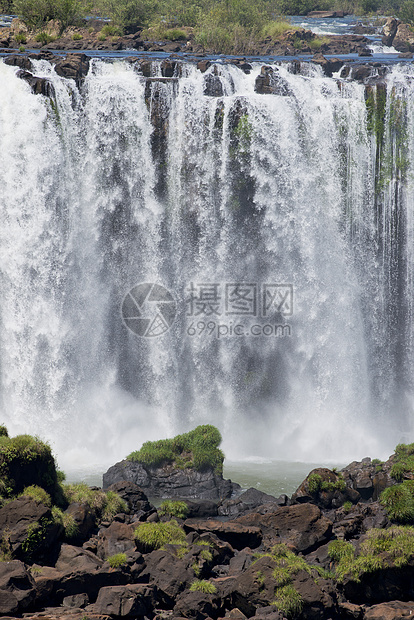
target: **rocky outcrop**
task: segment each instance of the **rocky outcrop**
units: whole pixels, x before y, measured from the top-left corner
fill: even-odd
[[[109,468],[103,477],[103,486],[106,490],[112,484],[122,481],[129,481],[139,486],[149,497],[168,497],[195,498],[213,500],[230,498],[232,494],[240,489],[240,485],[233,483],[229,480],[224,480],[222,476],[215,473],[213,469],[209,468],[204,471],[198,471],[192,468],[178,469],[169,464],[159,467],[149,466],[128,460],[124,460]]]
[[[390,46],[392,45],[395,36],[397,32],[398,26],[401,21],[393,17],[388,17],[382,31],[382,37],[381,42],[382,40],[383,45]]]
[[[409,25],[400,23],[398,25],[396,33],[392,42],[393,47],[397,50],[401,52],[414,52],[414,33]]]

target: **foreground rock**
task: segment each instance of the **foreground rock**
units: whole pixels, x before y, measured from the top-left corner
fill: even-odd
[[[169,463],[160,467],[148,466],[135,462],[124,460],[109,468],[103,477],[103,485],[104,489],[115,483],[122,481],[130,481],[142,488],[145,493],[152,497],[164,497],[197,498],[207,500],[213,500],[229,498],[232,494],[240,489],[240,485],[233,483],[229,480],[225,480],[211,468],[201,471],[190,468],[179,470]]]

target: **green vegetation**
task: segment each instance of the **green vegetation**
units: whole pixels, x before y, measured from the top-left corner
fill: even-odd
[[[21,435],[11,438],[3,432],[0,436],[0,491],[2,498],[10,498],[21,494],[25,488],[35,485],[45,490],[51,496],[53,503],[58,503],[60,496],[60,487],[58,483],[55,462],[49,445],[37,438],[29,435]]]
[[[408,523],[414,521],[414,480],[407,480],[402,483],[387,488],[380,494],[380,502],[384,507],[390,519],[402,523]]]
[[[79,33],[74,33],[72,37],[73,42],[74,41],[78,41],[83,39],[82,35]]]
[[[118,568],[121,566],[125,565],[127,561],[127,557],[125,553],[119,553],[114,555],[107,558],[108,563],[110,564],[111,568]]]
[[[41,487],[37,485],[32,485],[27,487],[26,487],[20,495],[29,497],[35,500],[36,502],[41,503],[48,507],[51,507],[52,503],[50,495]]]
[[[205,580],[195,579],[190,586],[190,591],[195,592],[202,592],[208,594],[215,594],[217,590],[216,586],[212,583],[209,581]]]
[[[298,556],[293,552],[284,544],[281,543],[276,545],[272,548],[271,553],[263,554],[257,554],[255,561],[265,556],[271,557],[275,565],[272,573],[273,585],[275,590],[274,597],[272,604],[289,618],[299,615],[303,606],[303,602],[302,598],[293,585],[293,577],[300,571],[305,571],[309,575],[317,582],[319,574],[325,578],[331,577],[331,575],[319,566],[310,566],[303,557]],[[265,582],[265,577],[259,569],[256,574],[256,579],[261,588]]]
[[[175,467],[183,469],[193,467],[199,471],[205,470],[206,468],[213,467],[217,473],[222,473],[224,456],[222,452],[218,447],[221,442],[221,435],[216,427],[209,425],[203,425],[185,434],[176,436],[175,438],[144,443],[140,450],[132,453],[128,456],[128,460],[139,462],[151,466],[160,466],[167,463],[173,463]]]
[[[75,539],[79,534],[79,528],[72,514],[62,511],[58,506],[52,506],[52,516],[55,523],[59,523],[63,526],[64,530],[64,535],[67,540]]]
[[[353,504],[352,503],[351,501],[345,501],[342,507],[344,509],[345,513],[349,513],[352,509]]]
[[[183,501],[166,500],[161,503],[157,513],[161,516],[166,516],[184,519],[188,515],[189,509],[187,503]]]
[[[111,491],[105,492],[101,490],[94,490],[84,483],[65,485],[63,488],[68,503],[75,502],[85,503],[94,511],[96,515],[104,520],[111,520],[117,513],[124,513],[128,511],[126,502],[119,497],[115,492]]]
[[[25,34],[23,33],[17,33],[14,38],[15,38],[16,43],[20,44],[24,44],[27,42],[27,38]]]
[[[337,581],[341,582],[347,577],[359,582],[364,574],[371,573],[391,566],[400,567],[405,566],[414,557],[414,528],[405,526],[395,526],[388,529],[373,529],[368,531],[367,538],[361,543],[358,555],[350,543],[343,541],[333,541],[329,546],[329,554],[337,564],[335,573]]]
[[[176,521],[172,520],[165,523],[143,523],[137,527],[134,533],[136,539],[145,549],[150,550],[160,549],[167,544],[175,544],[182,545],[185,541],[185,531],[180,527]]]
[[[336,481],[327,481],[323,480],[320,474],[315,473],[309,475],[307,481],[309,491],[311,494],[315,494],[319,492],[328,491],[342,491],[346,489],[346,484],[341,474],[336,474]]]
[[[35,40],[43,45],[45,45],[55,40],[55,37],[54,37],[43,31],[36,35]]]

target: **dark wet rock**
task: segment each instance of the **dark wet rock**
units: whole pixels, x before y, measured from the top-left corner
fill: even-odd
[[[3,62],[8,65],[12,66],[16,66],[24,70],[28,71],[32,71],[32,66],[31,59],[26,56],[24,56],[13,54],[5,58]]]
[[[79,88],[89,69],[89,58],[84,54],[68,54],[65,59],[58,61],[55,66],[55,70],[58,75],[66,78],[74,80]]]
[[[74,502],[68,506],[66,513],[72,516],[77,528],[77,532],[72,541],[77,544],[81,544],[90,538],[96,527],[96,515],[89,505],[85,503]]]
[[[207,520],[187,519],[184,523],[184,527],[186,531],[194,531],[199,533],[208,532],[212,532],[224,541],[229,543],[235,549],[242,549],[246,547],[256,548],[261,544],[262,536],[260,528],[253,525],[246,525],[232,521],[224,522],[212,520]]]
[[[9,615],[22,612],[29,607],[36,597],[35,584],[33,579],[26,567],[21,561],[17,560],[0,562],[0,615]]]
[[[82,608],[89,604],[89,598],[87,593],[80,593],[82,594],[73,595],[65,597],[62,602],[63,607],[76,608]]]
[[[308,503],[283,507],[272,513],[261,515],[253,512],[238,518],[236,522],[246,525],[255,525],[261,529],[263,536],[263,543],[266,548],[271,548],[276,542],[283,542],[292,546],[297,552],[308,553],[330,539],[332,532],[332,522],[323,515],[317,506]]]
[[[414,33],[408,24],[399,23],[397,29],[394,39],[392,44],[395,49],[400,52],[414,52]]]
[[[381,42],[382,40],[383,45],[390,46],[393,44],[393,41],[400,23],[400,20],[397,19],[391,16],[392,17],[388,17],[382,31],[382,37]]]
[[[212,72],[206,73],[204,77],[204,94],[208,96],[215,97],[222,97],[224,94],[223,84],[215,66]]]
[[[283,96],[289,96],[291,93],[289,86],[286,80],[281,77],[277,67],[273,67],[265,65],[261,67],[261,73],[257,77],[255,83],[255,91],[259,94],[275,94]]]
[[[197,69],[201,71],[204,74],[211,65],[211,63],[209,60],[205,59],[200,61],[197,63]]]
[[[97,556],[102,559],[105,559],[116,554],[135,550],[134,527],[135,526],[113,521],[109,527],[101,530],[99,534],[97,549]]]
[[[372,462],[370,458],[366,458],[359,462],[354,461],[345,468],[341,472],[348,486],[356,490],[364,501],[372,500],[376,501],[383,490],[394,483],[388,473],[390,467],[384,467]],[[351,76],[359,81],[366,80],[367,77],[372,75],[372,71],[377,71],[377,69],[368,65],[364,65],[351,72]]]
[[[347,502],[357,503],[360,498],[360,494],[352,488],[346,484],[342,477],[333,471],[326,468],[315,468],[300,485],[291,498],[292,503],[304,503],[308,502],[313,503],[325,509],[338,507]],[[321,483],[321,488],[317,490],[313,490],[311,484],[317,476]],[[337,486],[341,488],[336,488],[329,489],[329,486],[333,487]],[[324,489],[323,485],[327,486],[328,488]]]
[[[156,588],[141,584],[128,584],[130,585],[112,586],[107,586],[100,589],[97,600],[93,606],[94,613],[109,615],[113,617],[143,617],[151,614],[154,606],[157,594]]]
[[[397,601],[390,601],[392,602],[383,603],[373,606],[365,610],[364,616],[364,620],[401,620],[413,617],[414,613],[414,602],[412,601],[407,602]]]
[[[403,599],[414,600],[414,563],[412,559],[407,565],[400,568],[393,566],[394,562],[392,557],[388,557],[385,552],[382,559],[389,565],[384,568],[375,571],[363,573],[358,581],[354,580],[351,576],[347,576],[343,579],[342,590],[346,599],[352,603],[372,605],[390,601],[403,600]]]
[[[275,507],[286,504],[285,495],[278,499],[272,496],[262,492],[254,488],[250,488],[237,498],[225,500],[218,509],[218,514],[221,516],[235,517],[257,508],[265,504],[274,504]]]
[[[169,497],[194,498],[211,500],[224,499],[229,497],[241,487],[229,480],[225,480],[211,468],[201,472],[190,468],[184,469],[176,469],[170,464],[159,467],[153,467],[130,461],[124,460],[111,467],[103,476],[103,485],[104,489],[119,481],[130,481],[137,485],[150,496],[157,497]]]
[[[187,500],[186,503],[188,507],[187,518],[203,518],[214,517],[218,515],[219,503],[211,500],[203,500],[195,501]]]
[[[132,482],[126,480],[122,480],[109,486],[106,490],[109,491],[113,491],[119,495],[126,502],[131,513],[141,512],[139,511],[148,512],[152,511],[154,507],[149,503],[147,495],[142,490],[140,487]]]
[[[34,94],[40,94],[50,98],[54,97],[55,93],[53,85],[47,78],[43,78],[35,76],[31,73],[20,69],[17,73],[17,77],[27,82],[30,86]]]
[[[13,554],[14,557],[23,560],[29,560],[35,556],[39,561],[47,559],[56,552],[58,540],[63,530],[62,526],[54,522],[49,508],[27,497],[23,496],[8,503],[0,509],[0,538]]]
[[[140,575],[140,580],[144,582],[147,581],[151,585],[157,587],[158,597],[162,603],[170,607],[172,606],[175,598],[188,587],[195,577],[194,571],[185,560],[177,557],[174,552],[168,549],[164,549],[154,551],[146,555],[145,560],[145,566]]]
[[[174,616],[178,617],[189,618],[195,620],[201,620],[209,618],[216,618],[217,614],[218,602],[213,595],[200,592],[195,592],[187,591],[179,596],[173,610]]]
[[[312,56],[312,62],[321,66],[324,72],[327,77],[332,77],[333,73],[335,73],[340,70],[344,63],[344,61],[336,58],[327,59],[323,54],[319,53]]]

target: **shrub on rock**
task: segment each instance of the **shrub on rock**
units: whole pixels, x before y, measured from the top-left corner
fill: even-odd
[[[202,425],[185,434],[179,435],[173,438],[144,443],[140,450],[131,453],[127,459],[132,461],[154,466],[159,466],[165,463],[174,463],[175,468],[194,468],[200,471],[210,467],[214,468],[217,473],[222,473],[224,457],[223,453],[218,447],[222,440],[220,432],[213,425]]]
[[[149,551],[159,549],[167,544],[183,544],[185,540],[185,531],[180,527],[176,521],[173,520],[165,523],[151,523],[149,522],[143,523],[136,528],[135,535],[138,547],[142,547],[145,551]]]

